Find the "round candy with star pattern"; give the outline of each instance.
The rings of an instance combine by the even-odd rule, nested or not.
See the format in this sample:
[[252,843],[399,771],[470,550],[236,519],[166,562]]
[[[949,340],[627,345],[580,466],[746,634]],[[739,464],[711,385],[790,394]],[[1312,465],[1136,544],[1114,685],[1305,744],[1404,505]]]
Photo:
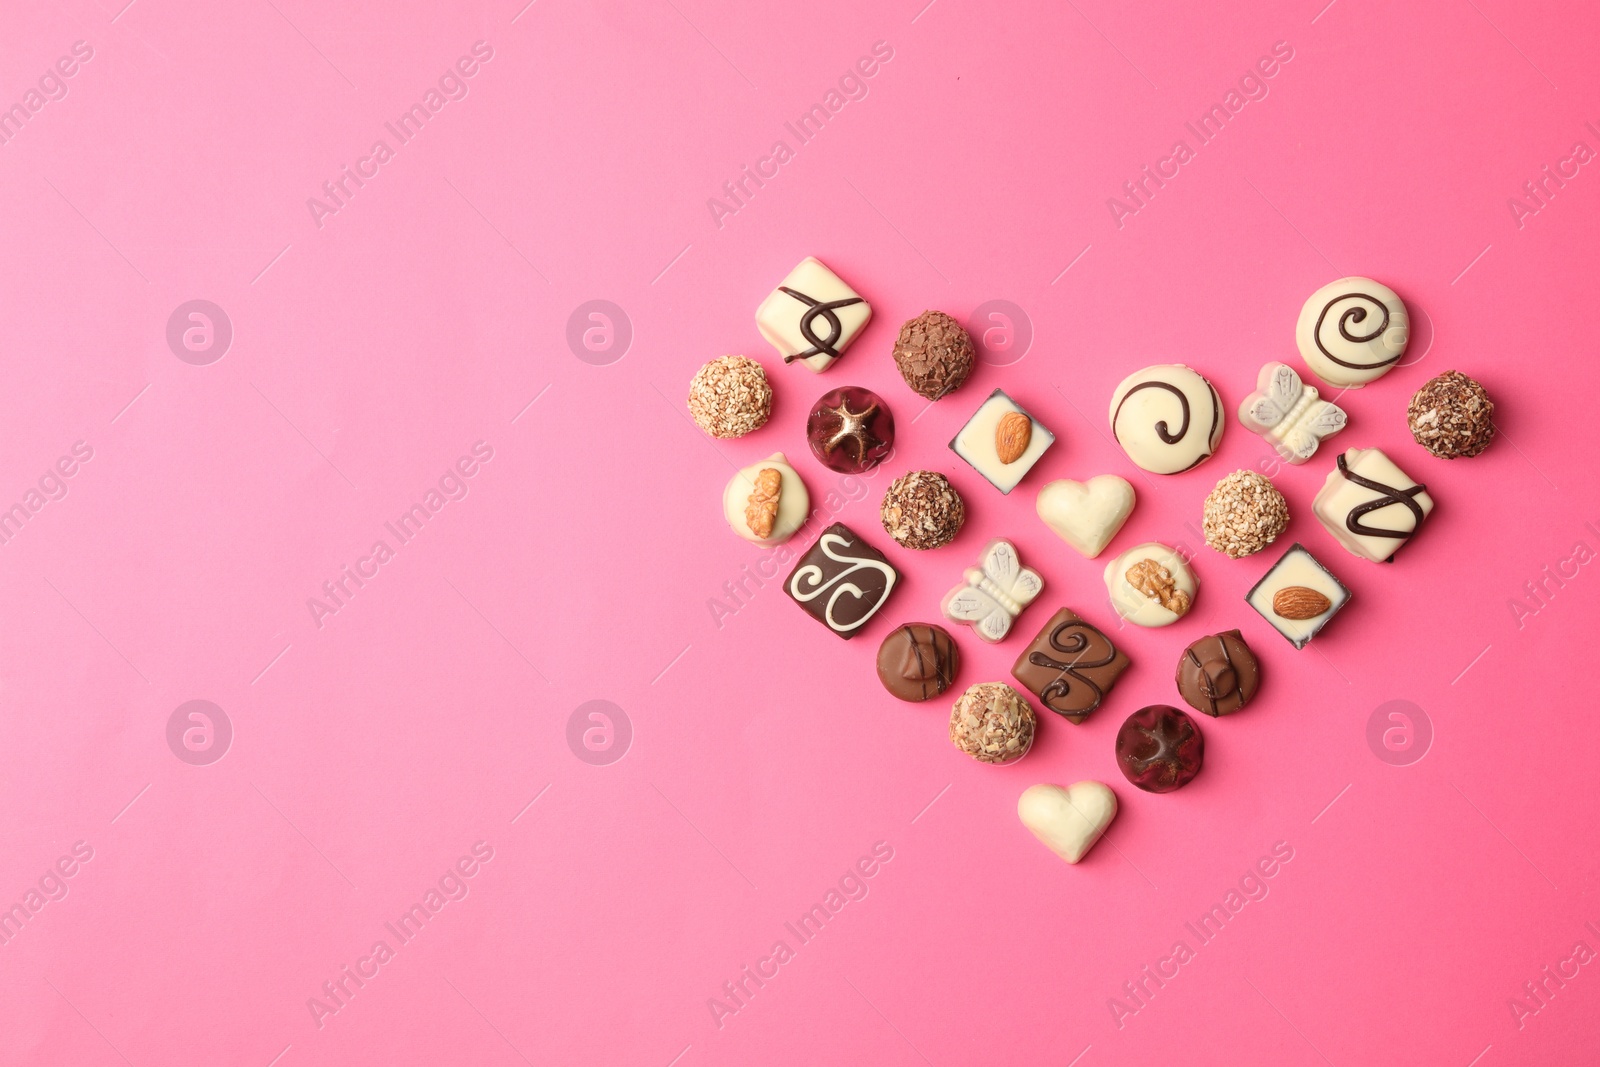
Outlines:
[[807,422],[807,440],[815,457],[828,468],[841,473],[858,474],[872,469],[891,451],[894,438],[894,421],[891,411],[879,396],[867,389],[851,386],[832,390],[822,396],[811,409]]

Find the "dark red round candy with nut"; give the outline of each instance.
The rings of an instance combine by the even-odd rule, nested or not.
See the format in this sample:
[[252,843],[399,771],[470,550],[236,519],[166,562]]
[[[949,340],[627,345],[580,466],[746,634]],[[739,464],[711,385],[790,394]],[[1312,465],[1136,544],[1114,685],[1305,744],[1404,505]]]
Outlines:
[[830,469],[847,474],[863,473],[875,467],[891,450],[894,437],[894,420],[889,408],[875,393],[861,387],[842,387],[824,394],[811,409],[807,422],[807,440],[815,457]]
[[1117,764],[1129,781],[1140,789],[1155,793],[1171,792],[1185,785],[1199,773],[1203,760],[1203,738],[1195,721],[1185,712],[1167,705],[1151,705],[1131,714],[1119,729],[1116,741]]

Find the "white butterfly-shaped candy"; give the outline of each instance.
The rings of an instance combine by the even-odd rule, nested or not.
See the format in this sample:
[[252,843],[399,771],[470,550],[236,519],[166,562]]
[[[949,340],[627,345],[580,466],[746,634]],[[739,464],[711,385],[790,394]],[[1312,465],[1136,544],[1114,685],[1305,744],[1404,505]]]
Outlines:
[[1332,402],[1321,400],[1315,387],[1304,384],[1294,369],[1282,363],[1272,362],[1265,365],[1259,374],[1257,391],[1245,398],[1239,410],[1240,422],[1273,444],[1279,455],[1291,464],[1305,463],[1316,451],[1321,440],[1342,430],[1347,424],[1347,414]]
[[998,538],[987,545],[980,560],[981,568],[969,568],[964,571],[965,582],[948,593],[941,606],[943,614],[952,621],[970,623],[980,639],[997,643],[1007,635],[1015,617],[1042,592],[1043,582],[1039,573],[1021,566],[1014,544]]

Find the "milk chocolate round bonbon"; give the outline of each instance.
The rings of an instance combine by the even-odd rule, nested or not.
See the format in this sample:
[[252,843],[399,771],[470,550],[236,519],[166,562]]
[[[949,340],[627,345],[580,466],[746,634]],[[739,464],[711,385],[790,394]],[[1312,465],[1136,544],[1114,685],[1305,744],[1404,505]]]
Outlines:
[[916,550],[925,550],[941,547],[954,539],[965,519],[965,502],[942,473],[929,471],[912,471],[897,479],[887,488],[880,509],[880,519],[885,530],[901,546]]
[[1241,710],[1255,696],[1260,684],[1260,664],[1238,630],[1226,632],[1201,638],[1190,644],[1180,659],[1176,674],[1176,684],[1183,699],[1196,710],[1215,717]]
[[759,428],[770,418],[772,392],[764,370],[758,362],[741,355],[725,355],[705,363],[692,379],[687,402],[691,417],[706,433],[715,438],[738,438]]
[[1409,314],[1403,301],[1392,289],[1367,277],[1346,277],[1332,282],[1313,293],[1303,306],[1296,325],[1296,342],[1302,356],[1312,371],[1327,384],[1357,389],[1389,372],[1404,355],[1409,337]]
[[1181,788],[1198,774],[1203,764],[1204,742],[1198,726],[1190,716],[1178,709],[1167,705],[1152,705],[1131,714],[1119,730],[1116,740],[1116,756],[1118,767],[1132,784],[1147,792],[1166,793]]
[[903,324],[893,349],[893,357],[905,381],[914,391],[930,400],[936,400],[959,388],[971,374],[975,361],[975,350],[970,336],[956,319],[940,311],[929,310]]
[[841,473],[863,473],[875,467],[892,449],[895,431],[894,418],[888,407],[877,394],[861,387],[843,387],[824,394],[813,406],[808,417],[806,429],[808,443],[814,456],[827,467]]
[[1152,473],[1171,474],[1189,470],[1213,454],[1220,442],[1224,424],[1220,396],[1208,380],[1184,364],[1149,366],[1125,378],[1114,391],[1110,406],[1110,424],[1115,438],[1135,464]]
[[809,517],[809,494],[799,475],[780,452],[736,472],[725,487],[724,500],[725,518],[735,533],[747,540],[763,546],[776,545],[791,538]]
[[980,762],[994,764],[1009,764],[1022,759],[1031,748],[1036,730],[1036,716],[1030,704],[1013,688],[1002,683],[979,683],[967,689],[953,706],[949,726],[949,738],[957,748]]
[[1473,379],[1454,370],[1449,370],[1424,384],[1413,397],[1408,407],[1408,424],[1415,440],[1436,457],[1450,459],[1476,456],[1488,448],[1495,434],[1493,415],[1495,407],[1483,386]]
[[897,628],[884,639],[877,655],[877,672],[879,679],[890,694],[903,701],[922,702],[942,694],[951,687],[960,665],[960,653],[950,634],[940,626],[923,623],[908,623]]

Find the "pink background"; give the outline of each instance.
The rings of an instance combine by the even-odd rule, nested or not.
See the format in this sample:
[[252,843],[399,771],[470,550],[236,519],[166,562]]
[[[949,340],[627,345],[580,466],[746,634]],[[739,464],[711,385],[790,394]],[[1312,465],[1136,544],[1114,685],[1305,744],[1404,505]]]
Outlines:
[[[0,948],[0,1062],[22,1064],[742,1064],[1555,1063],[1593,1056],[1600,971],[1592,962],[1520,1025],[1508,1002],[1600,927],[1591,720],[1599,579],[1573,548],[1600,549],[1592,421],[1599,180],[1591,163],[1521,226],[1507,201],[1600,126],[1599,16],[1585,4],[1492,1],[982,4],[969,0],[739,5],[700,0],[368,4],[351,11],[302,0],[65,0],[9,6],[0,20],[0,104],[19,100],[81,40],[93,56],[1,146],[0,505],[20,502],[79,440],[93,453],[0,549],[0,904],[65,887]],[[1295,512],[1291,531],[1355,590],[1355,602],[1312,647],[1296,653],[1242,603],[1277,551],[1234,563],[1199,544],[1200,503],[1215,480],[1268,454],[1231,419],[1218,458],[1173,479],[1141,476],[1104,434],[1111,387],[1141,365],[1181,359],[1212,378],[1231,412],[1266,359],[1294,359],[1292,323],[1311,290],[1351,272],[1395,286],[1419,323],[1409,364],[1343,402],[1353,421],[1337,446],[1381,446],[1437,500],[1434,518],[1391,568],[1345,555],[1308,512],[1336,449],[1274,475]],[[1171,629],[1120,634],[1134,663],[1101,713],[1078,728],[1052,717],[1020,766],[976,765],[945,739],[947,706],[896,703],[873,675],[876,644],[896,622],[925,618],[989,536],[1011,535],[1048,586],[1007,644],[986,648],[960,630],[964,684],[998,678],[1056,605],[1111,625],[1100,574],[1037,521],[1032,498],[1046,480],[1105,472],[1132,479],[1140,503],[1111,551],[1156,538],[1197,550],[1197,610]],[[839,481],[804,452],[803,416],[817,394],[840,383],[877,389],[900,416],[899,452],[838,513],[903,569],[903,585],[858,641],[832,638],[769,582],[717,625],[709,603],[764,554],[728,533],[718,507],[730,469],[785,449],[820,502]],[[1204,722],[1206,770],[1179,794],[1145,796],[1117,775],[1111,741],[1127,712],[1176,698],[1170,672],[1187,641],[1235,626],[1264,659],[1266,687],[1246,713]],[[931,306],[965,317],[990,298],[1014,301],[1032,322],[1032,347],[922,414],[887,355],[899,322]],[[780,363],[752,322],[762,296],[805,254],[819,255],[869,297],[876,315],[857,345],[823,378]],[[1010,498],[998,495],[944,447],[980,398],[1001,386],[1058,433],[1058,445]],[[1482,379],[1497,400],[1502,437],[1482,458],[1446,464],[1409,440],[1403,409],[1423,380],[1453,366]],[[771,424],[743,440],[714,444],[687,422],[682,398],[696,366],[725,351],[761,359],[779,395]],[[1023,787],[1087,778],[1109,781],[1123,806],[1107,838],[1076,868],[1046,853],[1013,815]],[[888,542],[875,515],[887,479],[923,465],[947,472],[969,502],[969,523],[952,547],[916,557]],[[1106,204],[1281,40],[1294,51],[1256,99],[1120,229]],[[307,605],[480,440],[493,451],[454,500],[320,628]],[[191,366],[168,349],[168,316],[197,297],[224,308],[235,334],[221,361]],[[1421,761],[1393,767],[1368,748],[1368,716],[1390,699],[1419,706],[1435,734]],[[596,366],[568,349],[567,317],[593,298],[621,305],[634,331],[625,356]],[[568,716],[592,698],[620,706],[634,734],[623,759],[595,767],[568,748]],[[224,759],[196,767],[167,746],[168,718],[193,698],[222,707],[234,731]],[[881,40],[894,55],[808,145],[784,129]],[[1210,945],[1185,930],[1280,841],[1294,855]],[[809,945],[784,930],[880,841],[893,855]],[[408,145],[384,130],[480,40],[493,54]],[[492,855],[408,945],[385,930],[480,841]],[[781,137],[795,158],[719,227],[706,203]],[[305,203],[381,138],[395,155],[319,227]],[[1120,1027],[1107,1003],[1182,938],[1196,955]],[[706,1004],[782,938],[795,955],[721,1027]],[[394,953],[335,1014],[307,1006],[383,938]],[[45,879],[76,841],[93,859]],[[1542,603],[1523,587],[1567,566]]]

